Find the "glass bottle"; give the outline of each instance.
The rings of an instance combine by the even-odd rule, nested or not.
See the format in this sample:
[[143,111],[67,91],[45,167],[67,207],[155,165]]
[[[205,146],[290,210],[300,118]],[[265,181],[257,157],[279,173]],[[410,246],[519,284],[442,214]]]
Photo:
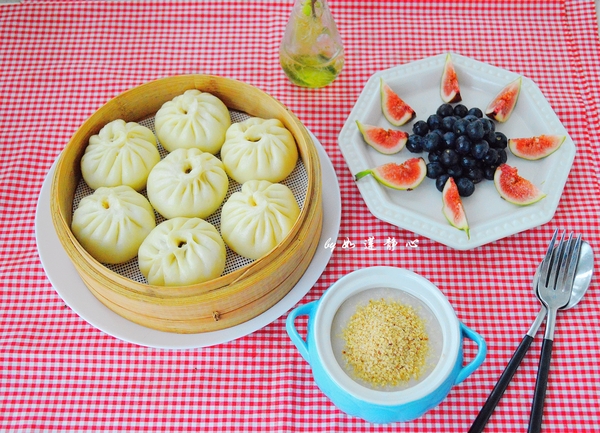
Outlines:
[[340,35],[326,0],[294,0],[294,4],[280,47],[279,53],[281,66],[291,82],[299,86],[315,88],[323,87],[333,82],[342,70],[344,63],[344,51]]

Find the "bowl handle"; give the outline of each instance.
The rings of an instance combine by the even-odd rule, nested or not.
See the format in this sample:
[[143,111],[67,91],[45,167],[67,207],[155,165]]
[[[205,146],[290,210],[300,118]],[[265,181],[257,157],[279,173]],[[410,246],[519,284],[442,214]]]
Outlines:
[[295,320],[298,316],[307,315],[310,317],[313,311],[317,305],[318,301],[314,301],[300,306],[290,312],[286,320],[286,330],[290,338],[304,359],[310,364],[307,342],[300,336],[295,325]]
[[460,383],[466,379],[470,375],[483,363],[487,353],[487,346],[482,336],[467,326],[460,322],[460,326],[462,335],[474,341],[478,345],[479,349],[473,360],[468,364],[462,367],[455,379],[455,385]]

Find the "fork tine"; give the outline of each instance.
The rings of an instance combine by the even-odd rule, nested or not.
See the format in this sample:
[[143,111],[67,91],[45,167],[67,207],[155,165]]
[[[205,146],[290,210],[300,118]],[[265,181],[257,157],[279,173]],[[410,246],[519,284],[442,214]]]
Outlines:
[[554,253],[554,246],[558,233],[558,229],[555,229],[553,236],[551,240],[548,245],[546,253],[542,262],[540,265],[540,277],[539,281],[546,285],[548,281],[548,273],[552,260]]
[[546,288],[554,289],[556,285],[556,281],[565,245],[565,232],[564,230],[557,241],[556,238],[558,234],[558,230],[557,230],[548,248],[549,250],[542,263],[541,272],[540,274],[542,286]]
[[570,247],[572,242],[572,233],[567,240],[564,230],[563,234],[553,256],[554,262],[551,271],[549,280],[547,285],[551,290],[555,290],[557,286],[561,284],[559,278],[563,279],[566,272],[566,268],[569,260]]
[[579,259],[581,248],[581,234],[576,238],[572,240],[569,246],[567,261],[568,261],[568,265],[565,265],[565,270],[561,274],[562,278],[560,283],[564,291],[572,288],[575,277],[577,267]]

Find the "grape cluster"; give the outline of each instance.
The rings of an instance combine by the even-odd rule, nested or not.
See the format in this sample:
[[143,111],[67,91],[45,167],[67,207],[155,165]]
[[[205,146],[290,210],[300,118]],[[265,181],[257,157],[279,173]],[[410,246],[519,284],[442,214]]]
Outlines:
[[485,179],[492,180],[496,169],[499,165],[507,161],[506,149],[508,140],[504,133],[495,130],[495,125],[493,121],[483,117],[482,110],[476,107],[469,109],[463,104],[452,105],[445,103],[438,107],[435,114],[430,115],[426,121],[420,120],[415,122],[406,144],[406,148],[411,152],[415,153],[428,152],[427,177],[436,180],[436,188],[441,192],[449,176],[453,177],[460,195],[464,197],[470,196],[475,191],[475,185]]

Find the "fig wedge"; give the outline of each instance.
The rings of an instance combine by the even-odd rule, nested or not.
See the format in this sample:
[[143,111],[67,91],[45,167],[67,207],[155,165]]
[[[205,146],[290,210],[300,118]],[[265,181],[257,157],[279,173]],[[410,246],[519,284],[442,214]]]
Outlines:
[[402,163],[398,163],[390,162],[377,167],[359,172],[355,176],[356,181],[368,175],[372,175],[379,183],[390,188],[400,190],[411,190],[416,188],[422,182],[426,175],[427,169],[424,159],[419,157],[409,159]]
[[515,80],[504,87],[494,98],[489,104],[485,111],[485,113],[488,117],[501,123],[506,122],[512,113],[516,105],[520,92],[522,80],[522,76]]

